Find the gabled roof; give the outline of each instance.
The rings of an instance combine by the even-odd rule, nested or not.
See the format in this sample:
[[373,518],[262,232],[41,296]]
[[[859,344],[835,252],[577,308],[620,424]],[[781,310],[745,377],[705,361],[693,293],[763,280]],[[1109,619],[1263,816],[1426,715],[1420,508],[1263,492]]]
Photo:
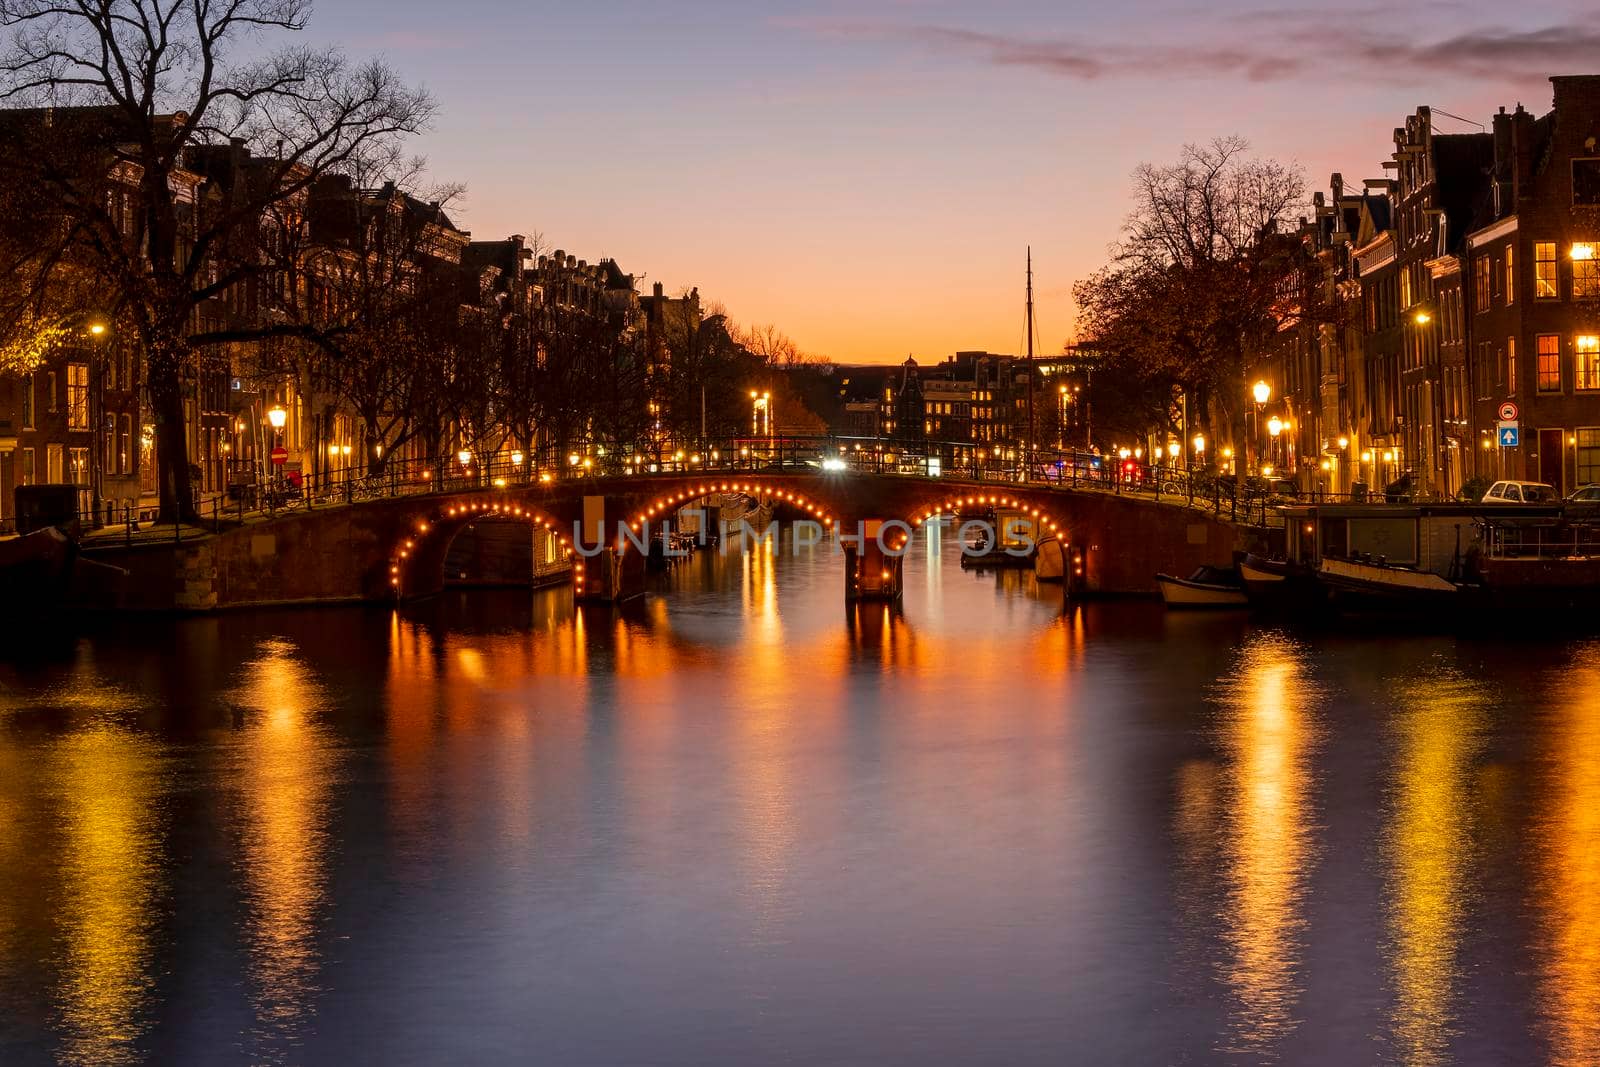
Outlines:
[[1446,246],[1442,251],[1446,254],[1456,254],[1464,245],[1467,234],[1492,220],[1492,175],[1494,164],[1494,137],[1489,133],[1441,135],[1435,134],[1431,137],[1436,188],[1436,204],[1444,213],[1446,224]]

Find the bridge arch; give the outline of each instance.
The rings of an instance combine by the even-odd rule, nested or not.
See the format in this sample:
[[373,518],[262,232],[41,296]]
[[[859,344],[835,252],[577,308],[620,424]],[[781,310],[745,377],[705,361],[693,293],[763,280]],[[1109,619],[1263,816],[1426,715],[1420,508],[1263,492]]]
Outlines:
[[[561,520],[546,511],[508,497],[501,499],[451,499],[436,502],[431,508],[409,520],[395,535],[388,562],[388,581],[391,597],[399,601],[438,593],[443,586],[443,567],[450,544],[472,522],[484,519],[523,521],[531,528],[543,528],[553,537],[567,560],[572,561],[573,551],[569,537],[561,531]],[[582,584],[582,561],[573,561],[574,584]]]
[[[634,533],[642,534],[648,524],[662,514],[675,514],[682,506],[715,495],[733,493],[749,495],[761,493],[803,511],[827,528],[837,531],[839,523],[832,510],[814,497],[774,484],[763,485],[758,481],[737,478],[729,480],[707,480],[671,486],[635,510],[625,521]],[[624,537],[620,547],[625,552],[634,545]]]

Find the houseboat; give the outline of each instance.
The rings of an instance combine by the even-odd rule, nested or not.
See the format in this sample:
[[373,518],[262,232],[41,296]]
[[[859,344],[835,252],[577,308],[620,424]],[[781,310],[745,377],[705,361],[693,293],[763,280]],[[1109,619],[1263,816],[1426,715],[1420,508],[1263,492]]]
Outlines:
[[[1241,569],[1252,603],[1306,612],[1323,603],[1340,612],[1445,614],[1464,609],[1472,619],[1486,612],[1529,609],[1561,612],[1600,606],[1600,524],[1591,517],[1567,519],[1560,505],[1360,504],[1293,505],[1279,509],[1285,525],[1285,549],[1282,559],[1247,558]],[[1299,596],[1284,595],[1293,582],[1299,585]]]

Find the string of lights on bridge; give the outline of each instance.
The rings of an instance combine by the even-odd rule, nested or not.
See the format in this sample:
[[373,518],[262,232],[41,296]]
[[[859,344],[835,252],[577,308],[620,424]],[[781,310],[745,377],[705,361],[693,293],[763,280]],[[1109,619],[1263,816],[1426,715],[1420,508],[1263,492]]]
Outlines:
[[[522,520],[545,529],[555,538],[566,558],[572,560],[574,589],[581,595],[586,581],[584,562],[576,558],[569,538],[556,530],[556,520],[541,512],[508,500],[466,502],[435,508],[427,519],[418,519],[405,537],[395,546],[389,562],[390,586],[398,596],[402,591],[402,573],[419,550],[419,543],[451,525],[451,520],[492,519]],[[748,482],[705,482],[675,492],[663,494],[633,517],[628,526],[637,534],[656,516],[675,513],[681,506],[718,494],[764,495],[774,502],[792,505],[838,535],[840,523],[815,501],[790,490],[767,488]],[[1032,519],[1052,535],[1058,535],[1061,526],[1053,517],[1017,498],[1005,495],[976,494],[945,499],[938,508],[923,508],[908,524],[917,529],[946,514],[960,514],[964,508],[985,507],[1012,508]],[[891,548],[903,549],[908,540],[903,534]],[[630,539],[624,538],[618,547],[624,552],[631,546]]]

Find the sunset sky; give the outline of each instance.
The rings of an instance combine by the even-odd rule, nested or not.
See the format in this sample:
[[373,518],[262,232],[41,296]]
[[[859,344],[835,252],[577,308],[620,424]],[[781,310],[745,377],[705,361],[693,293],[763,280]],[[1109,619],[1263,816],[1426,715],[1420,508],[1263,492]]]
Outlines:
[[[1187,5],[1161,0],[1082,4],[1066,0],[852,0],[502,3],[486,0],[321,0],[309,33],[360,54],[378,52],[437,96],[441,115],[420,146],[437,178],[469,186],[458,221],[480,239],[540,231],[551,244],[591,260],[606,256],[672,291],[694,284],[743,323],[776,323],[808,351],[850,362],[937,358],[959,349],[1020,350],[1024,246],[1033,245],[1042,348],[1053,351],[1073,332],[1072,284],[1101,264],[1128,206],[1129,172],[1141,161],[1169,161],[1184,143],[1237,132],[1261,153],[1301,163],[1315,189],[1336,169],[1352,182],[1380,174],[1393,128],[1420,103],[1485,123],[1497,105],[1549,108],[1548,74],[1600,72],[1600,10],[1593,0],[1540,0],[1340,6],[1301,0],[1225,0]],[[1438,115],[1443,132],[1475,128]]]

